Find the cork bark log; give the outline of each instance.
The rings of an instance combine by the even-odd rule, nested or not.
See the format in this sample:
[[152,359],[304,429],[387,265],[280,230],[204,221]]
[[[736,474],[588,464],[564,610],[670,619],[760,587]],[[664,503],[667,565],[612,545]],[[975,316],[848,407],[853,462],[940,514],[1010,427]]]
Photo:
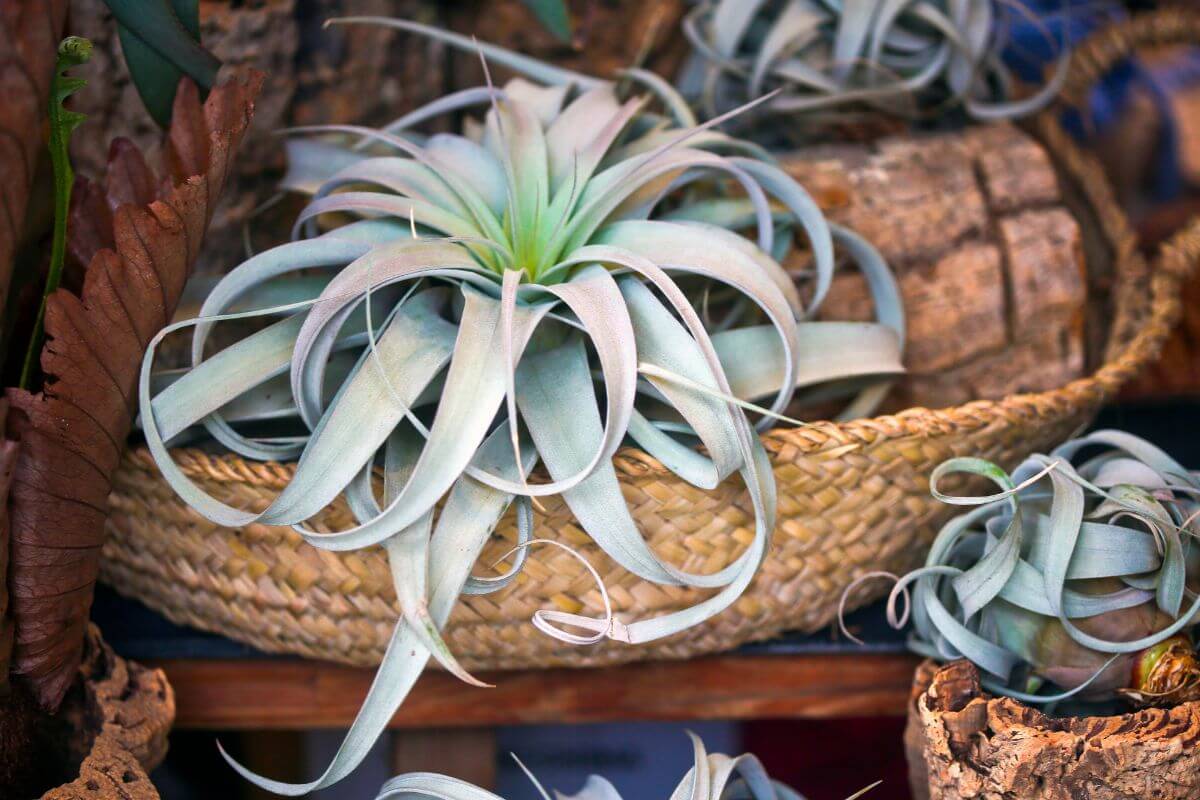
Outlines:
[[[1086,373],[1090,355],[1103,343],[1103,325],[1088,316],[1089,303],[1103,303],[1105,275],[1103,259],[1084,259],[1084,234],[1077,216],[1068,208],[1050,159],[1035,140],[1011,125],[997,124],[958,132],[890,138],[876,143],[800,151],[786,160],[787,169],[811,191],[830,219],[853,229],[877,246],[898,277],[907,317],[906,363],[910,373],[889,397],[888,408],[935,407],[1055,388]],[[837,276],[822,314],[831,319],[869,319],[872,310],[864,279],[849,269]],[[801,270],[805,260],[802,253],[788,266]]]
[[1200,703],[1184,704],[1171,709],[1150,709],[1113,717],[1050,718],[1037,710],[1007,698],[992,698],[982,693],[976,668],[963,660],[939,669],[928,662],[917,669],[905,738],[913,795],[918,800],[1179,800],[1200,797]]
[[42,732],[42,753],[55,752],[62,763],[61,772],[69,771],[78,777],[41,795],[43,800],[156,800],[160,797],[147,775],[166,755],[167,737],[175,716],[174,695],[164,673],[120,658],[104,643],[97,628],[90,627],[78,682],[69,694],[60,713],[46,722],[47,730]]

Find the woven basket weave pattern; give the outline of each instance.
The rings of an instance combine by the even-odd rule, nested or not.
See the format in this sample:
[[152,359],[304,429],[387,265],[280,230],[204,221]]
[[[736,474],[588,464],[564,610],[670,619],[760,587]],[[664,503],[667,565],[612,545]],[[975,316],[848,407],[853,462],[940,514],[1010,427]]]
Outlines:
[[[556,548],[535,548],[515,585],[494,595],[462,597],[444,635],[468,670],[597,665],[649,658],[679,658],[722,650],[789,630],[813,631],[831,623],[843,590],[866,571],[903,571],[917,565],[938,526],[955,512],[929,497],[927,476],[936,465],[951,456],[978,455],[1010,467],[1030,453],[1048,450],[1086,425],[1106,398],[1156,354],[1179,315],[1178,284],[1200,257],[1200,225],[1165,245],[1152,276],[1097,164],[1078,150],[1048,114],[1037,121],[1038,134],[1068,180],[1082,195],[1117,269],[1116,307],[1107,363],[1093,375],[1054,391],[987,401],[936,411],[914,408],[892,416],[771,431],[763,437],[776,471],[780,518],[767,559],[745,595],[724,613],[674,638],[636,647],[609,642],[586,648],[568,646],[535,631],[528,619],[540,607],[602,615],[600,594],[578,561]],[[188,509],[161,478],[147,450],[129,452],[115,481],[101,577],[117,590],[142,600],[177,622],[217,631],[264,649],[359,664],[378,664],[398,614],[383,550],[336,554],[309,547],[291,529],[256,525],[236,530],[218,528]],[[627,503],[656,551],[688,571],[712,571],[730,562],[752,538],[753,517],[740,483],[733,480],[710,492],[683,483],[644,452],[628,449],[615,459]],[[600,572],[617,613],[626,619],[651,617],[693,604],[703,595],[696,590],[651,584],[619,568],[580,530],[559,498],[549,498],[537,516],[538,532],[570,544]],[[173,454],[185,473],[210,493],[235,506],[261,510],[286,483],[292,468],[182,450]],[[1192,14],[1160,13],[1098,36],[1075,54],[1066,97],[1077,96],[1136,42],[1200,41],[1200,25]],[[516,533],[509,518],[501,524],[475,570],[482,575],[510,548]],[[343,529],[353,522],[341,500],[322,515],[316,528]],[[880,584],[857,588],[847,607],[861,605],[879,595]]]

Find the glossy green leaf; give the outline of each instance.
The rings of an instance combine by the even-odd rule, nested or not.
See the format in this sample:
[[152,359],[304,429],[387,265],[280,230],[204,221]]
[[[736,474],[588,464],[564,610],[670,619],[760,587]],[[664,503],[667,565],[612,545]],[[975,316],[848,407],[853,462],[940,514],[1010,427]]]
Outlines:
[[212,88],[220,62],[199,44],[199,0],[105,0],[117,21],[122,50],[133,81],[145,106],[157,123],[164,127],[170,122],[176,88],[181,77],[185,74],[205,89]]
[[568,42],[572,37],[570,17],[565,0],[522,0],[544,27],[555,36],[564,42]]

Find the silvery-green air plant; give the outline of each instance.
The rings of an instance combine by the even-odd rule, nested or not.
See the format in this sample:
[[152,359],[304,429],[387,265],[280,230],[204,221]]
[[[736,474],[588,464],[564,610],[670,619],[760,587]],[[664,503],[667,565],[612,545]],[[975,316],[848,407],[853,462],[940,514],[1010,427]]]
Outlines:
[[713,115],[770,91],[779,91],[758,111],[785,116],[794,121],[819,119],[849,110],[868,109],[910,117],[932,117],[959,105],[974,119],[1010,119],[1044,108],[1057,94],[1066,76],[1069,59],[1066,50],[1046,34],[1049,44],[1060,52],[1050,75],[1043,86],[1024,93],[1001,57],[1007,44],[1005,16],[1032,14],[1017,0],[700,0],[683,24],[694,53],[679,81],[684,94]]
[[[976,507],[946,524],[937,536],[924,566],[898,580],[888,604],[889,622],[899,628],[912,621],[911,648],[940,662],[965,657],[980,669],[986,689],[1030,703],[1052,703],[1070,698],[1099,702],[1121,697],[1137,705],[1168,705],[1200,698],[1200,669],[1191,635],[1200,613],[1200,545],[1194,539],[1200,530],[1200,477],[1145,440],[1121,431],[1103,430],[1069,441],[1047,455],[1031,455],[1011,475],[989,461],[958,457],[941,464],[930,477],[934,496],[949,504]],[[1001,490],[988,496],[957,496],[941,492],[940,483],[953,473],[986,477]]]
[[[901,369],[903,318],[896,283],[877,252],[857,235],[827,222],[809,195],[760,149],[698,124],[685,103],[662,79],[634,68],[613,83],[546,65],[514,53],[405,21],[355,18],[341,24],[381,24],[433,37],[526,77],[451,93],[379,129],[333,126],[292,132],[286,189],[312,194],[295,224],[293,241],[255,255],[229,272],[209,293],[197,319],[170,325],[152,343],[181,328],[193,328],[192,367],[180,373],[154,374],[152,346],[142,367],[140,409],[145,438],[166,480],[199,513],[222,526],[291,525],[314,547],[335,551],[386,547],[402,614],[362,710],[329,769],[311,785],[282,784],[242,771],[251,780],[281,794],[302,794],[348,775],[384,728],[430,658],[471,682],[439,635],[459,594],[496,592],[515,579],[532,544],[536,498],[559,494],[584,529],[618,565],[649,582],[711,590],[692,608],[648,619],[616,620],[605,595],[603,619],[545,610],[532,620],[540,630],[577,645],[609,639],[635,645],[675,634],[724,610],[747,588],[763,558],[776,522],[775,482],[759,432],[780,421],[796,400],[845,400],[845,417],[869,414]],[[711,574],[694,574],[660,558],[647,544],[623,500],[612,457],[626,440],[640,447],[689,484],[710,490],[726,479],[744,481],[755,518],[753,539],[733,562]],[[256,513],[232,507],[203,492],[172,462],[168,443],[199,425],[232,452],[251,459],[296,460],[295,475],[269,507]],[[879,322],[814,321],[840,257],[866,274]],[[470,576],[479,552],[511,505],[521,546],[509,571],[495,577]],[[214,324],[251,317],[278,319],[209,357],[205,346]],[[348,530],[324,531],[305,524],[343,494],[358,523]],[[797,282],[778,263],[798,237],[812,265]],[[459,134],[421,133],[426,121],[464,114]],[[267,436],[254,425],[298,418],[302,435]]]
[[[693,747],[694,766],[687,772],[670,796],[670,800],[804,800],[803,796],[787,786],[770,778],[758,758],[749,753],[733,757],[718,753],[708,754],[701,740],[689,733]],[[394,777],[384,784],[374,800],[503,800],[495,794],[462,780],[432,773],[411,773]],[[591,775],[578,793],[571,795],[555,794],[559,800],[621,800],[621,795],[609,781],[598,775]],[[547,800],[551,796],[529,771],[525,771],[541,797]],[[846,799],[856,800],[879,784],[875,783]]]

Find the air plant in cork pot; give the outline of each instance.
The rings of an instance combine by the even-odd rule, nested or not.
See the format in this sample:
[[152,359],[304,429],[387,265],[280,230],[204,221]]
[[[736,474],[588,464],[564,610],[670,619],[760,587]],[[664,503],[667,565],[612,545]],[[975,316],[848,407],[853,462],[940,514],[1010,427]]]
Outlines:
[[[1200,665],[1192,635],[1200,613],[1200,547],[1194,539],[1200,531],[1200,478],[1156,446],[1136,436],[1116,430],[1100,430],[1069,441],[1046,455],[1032,455],[1010,474],[993,463],[979,458],[955,458],[942,463],[931,476],[931,491],[940,501],[972,509],[946,523],[936,538],[924,566],[902,577],[876,572],[859,580],[886,577],[897,580],[887,604],[888,623],[900,629],[911,622],[910,649],[942,663],[964,657],[979,669],[983,689],[1030,704],[1054,706],[1065,701],[1085,713],[1100,709],[1099,703],[1166,707],[1200,699]],[[1000,491],[980,496],[952,494],[943,485],[954,476],[982,476]]]

